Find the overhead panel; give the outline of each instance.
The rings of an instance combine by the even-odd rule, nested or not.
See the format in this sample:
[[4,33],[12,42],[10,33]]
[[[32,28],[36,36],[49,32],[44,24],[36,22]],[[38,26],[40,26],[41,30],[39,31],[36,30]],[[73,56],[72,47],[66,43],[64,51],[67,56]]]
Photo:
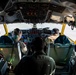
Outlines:
[[62,13],[65,9],[66,7],[55,4],[50,3],[49,9],[56,12]]
[[16,0],[19,2],[51,2],[51,0]]
[[4,10],[5,7],[9,0],[0,0],[0,11]]
[[76,5],[76,0],[59,0],[62,2],[67,1],[73,3],[75,3]]
[[[11,14],[11,11],[15,11],[16,13],[17,9],[18,11],[19,9],[22,16],[23,17],[25,22],[37,22],[35,23],[40,22],[44,22],[45,19],[47,15],[48,10],[52,10],[51,11],[52,14],[53,11],[61,13],[64,11],[65,7],[54,4],[46,2],[16,2],[11,9],[10,9],[5,12],[10,12]],[[51,15],[50,13],[50,17]],[[60,10],[59,11],[59,9],[60,9]]]
[[63,15],[61,13],[53,12],[50,18],[51,19],[55,21],[59,22],[63,21]]

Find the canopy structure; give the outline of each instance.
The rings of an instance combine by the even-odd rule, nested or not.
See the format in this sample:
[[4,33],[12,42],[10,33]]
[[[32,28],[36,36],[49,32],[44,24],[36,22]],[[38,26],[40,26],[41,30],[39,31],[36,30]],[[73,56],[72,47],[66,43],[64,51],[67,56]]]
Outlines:
[[[70,21],[75,21],[76,13],[76,0],[5,0],[7,1],[3,0],[0,2],[0,22],[12,23],[16,22],[20,22],[33,23],[37,23],[52,22],[56,22],[60,23],[65,21],[65,19],[66,17],[66,21],[70,22],[68,21],[72,20]],[[67,18],[68,16],[69,20]]]

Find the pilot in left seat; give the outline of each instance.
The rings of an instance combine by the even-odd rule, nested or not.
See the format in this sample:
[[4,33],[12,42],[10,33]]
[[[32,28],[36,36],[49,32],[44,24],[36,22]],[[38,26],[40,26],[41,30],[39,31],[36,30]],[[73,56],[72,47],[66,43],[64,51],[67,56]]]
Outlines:
[[19,43],[20,44],[20,48],[23,56],[24,55],[27,54],[27,47],[25,43],[21,41],[22,33],[22,32],[19,28],[15,28],[17,29],[14,29],[13,34],[13,38],[15,43]]

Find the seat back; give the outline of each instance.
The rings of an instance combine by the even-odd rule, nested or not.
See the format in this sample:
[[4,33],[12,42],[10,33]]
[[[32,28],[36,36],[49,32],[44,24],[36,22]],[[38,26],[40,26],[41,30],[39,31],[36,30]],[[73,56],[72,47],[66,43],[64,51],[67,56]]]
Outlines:
[[20,60],[19,58],[18,49],[18,48],[14,46],[13,40],[7,36],[1,36],[0,39],[0,53],[4,56],[4,60],[8,62],[10,62],[14,65],[12,66],[16,66]]
[[49,44],[48,47],[48,51],[47,55],[51,57],[55,60],[56,64],[61,64],[59,63],[63,64],[66,64],[70,59],[73,52],[74,46],[74,45],[69,43],[65,44],[56,43],[54,44]]
[[13,44],[13,40],[8,36],[1,36],[0,39],[0,43],[1,43],[10,44],[8,43]]

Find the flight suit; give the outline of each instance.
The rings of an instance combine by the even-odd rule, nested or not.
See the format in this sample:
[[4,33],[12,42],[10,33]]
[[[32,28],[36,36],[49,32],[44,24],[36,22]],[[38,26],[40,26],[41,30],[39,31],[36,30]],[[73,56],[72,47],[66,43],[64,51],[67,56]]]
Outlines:
[[55,72],[55,62],[51,57],[47,56],[46,55],[42,50],[41,52],[37,52],[32,55],[27,56],[23,57],[19,63],[15,68],[14,71],[15,75],[53,75]]

